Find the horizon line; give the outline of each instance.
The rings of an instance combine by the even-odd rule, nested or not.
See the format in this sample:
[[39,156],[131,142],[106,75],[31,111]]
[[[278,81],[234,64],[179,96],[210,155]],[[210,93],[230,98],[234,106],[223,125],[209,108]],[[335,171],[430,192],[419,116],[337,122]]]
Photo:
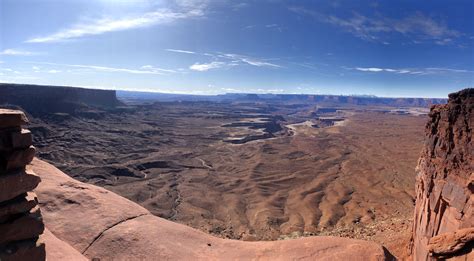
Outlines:
[[[331,96],[361,97],[367,96],[367,98],[372,96],[374,98],[409,98],[432,99],[448,99],[448,94],[444,97],[432,97],[410,96],[380,96],[373,94],[342,94],[320,93],[293,93],[283,92],[279,93],[271,92],[264,93],[252,92],[227,92],[205,93],[174,92],[170,91],[157,90],[145,89],[134,89],[111,87],[84,86],[76,85],[78,86],[62,85],[53,85],[41,84],[23,83],[1,82],[0,81],[0,85],[4,84],[21,85],[43,86],[50,87],[78,88],[88,89],[105,90],[121,91],[130,92],[153,93],[160,94],[181,95],[198,96],[213,96],[235,94],[245,94],[268,95],[308,95]],[[473,88],[474,87],[465,87],[458,90],[458,91],[466,89]]]

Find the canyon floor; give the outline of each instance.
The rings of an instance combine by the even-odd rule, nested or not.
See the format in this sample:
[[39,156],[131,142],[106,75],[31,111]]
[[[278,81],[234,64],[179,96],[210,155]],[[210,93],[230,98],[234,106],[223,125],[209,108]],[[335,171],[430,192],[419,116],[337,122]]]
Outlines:
[[59,113],[31,117],[30,129],[34,135],[39,158],[49,162],[78,180],[104,187],[140,204],[155,215],[190,226],[220,237],[245,240],[274,240],[314,235],[334,235],[375,241],[384,245],[395,255],[403,256],[404,244],[408,242],[414,203],[415,168],[423,140],[423,127],[427,118],[420,109],[359,106],[337,107],[293,104],[197,102],[163,102],[152,104],[128,105],[109,110],[91,109],[74,115]]

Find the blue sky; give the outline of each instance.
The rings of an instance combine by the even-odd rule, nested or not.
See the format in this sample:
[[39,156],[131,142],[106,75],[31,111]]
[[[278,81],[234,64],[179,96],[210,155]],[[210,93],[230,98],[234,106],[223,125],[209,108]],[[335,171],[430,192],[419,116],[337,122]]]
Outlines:
[[396,1],[298,1],[258,0],[251,1],[161,0],[0,0],[0,82],[45,84],[177,93],[212,94],[231,92],[336,94],[368,94],[381,96],[426,97],[445,97],[448,93],[474,85],[474,4],[473,0],[431,1],[402,0]]

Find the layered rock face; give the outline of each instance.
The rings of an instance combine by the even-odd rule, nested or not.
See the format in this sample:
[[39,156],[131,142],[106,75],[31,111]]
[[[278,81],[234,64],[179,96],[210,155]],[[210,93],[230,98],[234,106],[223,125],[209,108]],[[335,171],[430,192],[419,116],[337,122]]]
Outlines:
[[20,111],[8,110],[0,109],[0,260],[45,260],[45,246],[38,237],[43,233],[44,226],[36,195],[31,191],[39,185],[40,179],[31,169],[28,165],[32,160],[35,154],[35,149],[32,145],[32,137],[29,131],[20,127],[28,122],[26,116]]
[[474,203],[474,146],[472,142],[474,123],[474,89],[467,89],[450,95],[448,104],[434,106],[430,113],[430,119],[426,127],[427,138],[417,167],[416,188],[416,201],[411,249],[414,260],[432,260],[441,259],[464,260],[474,260],[473,246],[474,242],[474,219],[473,215]]
[[116,97],[116,92],[113,90],[104,90],[54,86],[45,86],[33,85],[0,83],[0,104],[20,106],[22,109],[35,116],[41,116],[46,113],[74,113],[81,110],[87,109],[87,106],[106,107],[112,107],[120,104]]

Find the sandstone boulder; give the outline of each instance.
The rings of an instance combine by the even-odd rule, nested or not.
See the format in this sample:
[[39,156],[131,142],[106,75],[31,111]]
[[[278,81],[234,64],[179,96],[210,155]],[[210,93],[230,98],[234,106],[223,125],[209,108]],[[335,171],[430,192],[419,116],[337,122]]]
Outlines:
[[32,170],[28,168],[24,170],[19,170],[6,174],[0,175],[0,203],[14,198],[20,195],[32,190],[37,187],[37,186],[41,180],[40,177],[35,174]]
[[29,122],[23,112],[19,111],[0,109],[0,260],[45,260],[45,245],[38,239],[44,230],[44,226],[36,195],[30,191],[34,189],[40,181],[39,177],[33,173],[31,169],[27,166],[35,156],[35,149],[32,145],[32,138],[31,133],[27,130],[22,130],[20,126]]
[[15,150],[13,151],[7,156],[5,169],[8,171],[22,168],[29,164],[33,159],[35,155],[36,151],[35,146],[31,146],[25,149]]
[[44,225],[42,221],[41,213],[39,207],[35,207],[35,208],[26,213],[16,216],[14,219],[0,224],[0,245],[9,242],[23,240],[37,237],[39,235],[44,231]]
[[27,148],[31,146],[33,141],[32,135],[30,131],[25,129],[23,129],[19,132],[14,132],[11,134],[11,138],[12,148],[15,149],[23,149]]
[[28,120],[26,116],[23,112],[16,110],[4,109],[0,109],[0,129],[2,128],[15,127],[27,124]]
[[0,223],[2,223],[6,220],[10,219],[12,215],[23,213],[30,211],[32,208],[36,207],[38,203],[36,195],[32,192],[28,192],[15,198],[8,201],[2,202],[0,204]]
[[449,233],[445,233],[431,238],[429,241],[428,248],[430,255],[439,258],[444,258],[455,255],[461,250],[467,247],[473,247],[467,245],[474,241],[474,228],[468,228],[464,229],[461,229],[457,231]]
[[0,246],[0,260],[5,261],[32,260],[45,260],[46,256],[45,251],[45,245],[42,241],[35,239],[29,239],[31,240],[26,240],[13,242],[3,246]]

